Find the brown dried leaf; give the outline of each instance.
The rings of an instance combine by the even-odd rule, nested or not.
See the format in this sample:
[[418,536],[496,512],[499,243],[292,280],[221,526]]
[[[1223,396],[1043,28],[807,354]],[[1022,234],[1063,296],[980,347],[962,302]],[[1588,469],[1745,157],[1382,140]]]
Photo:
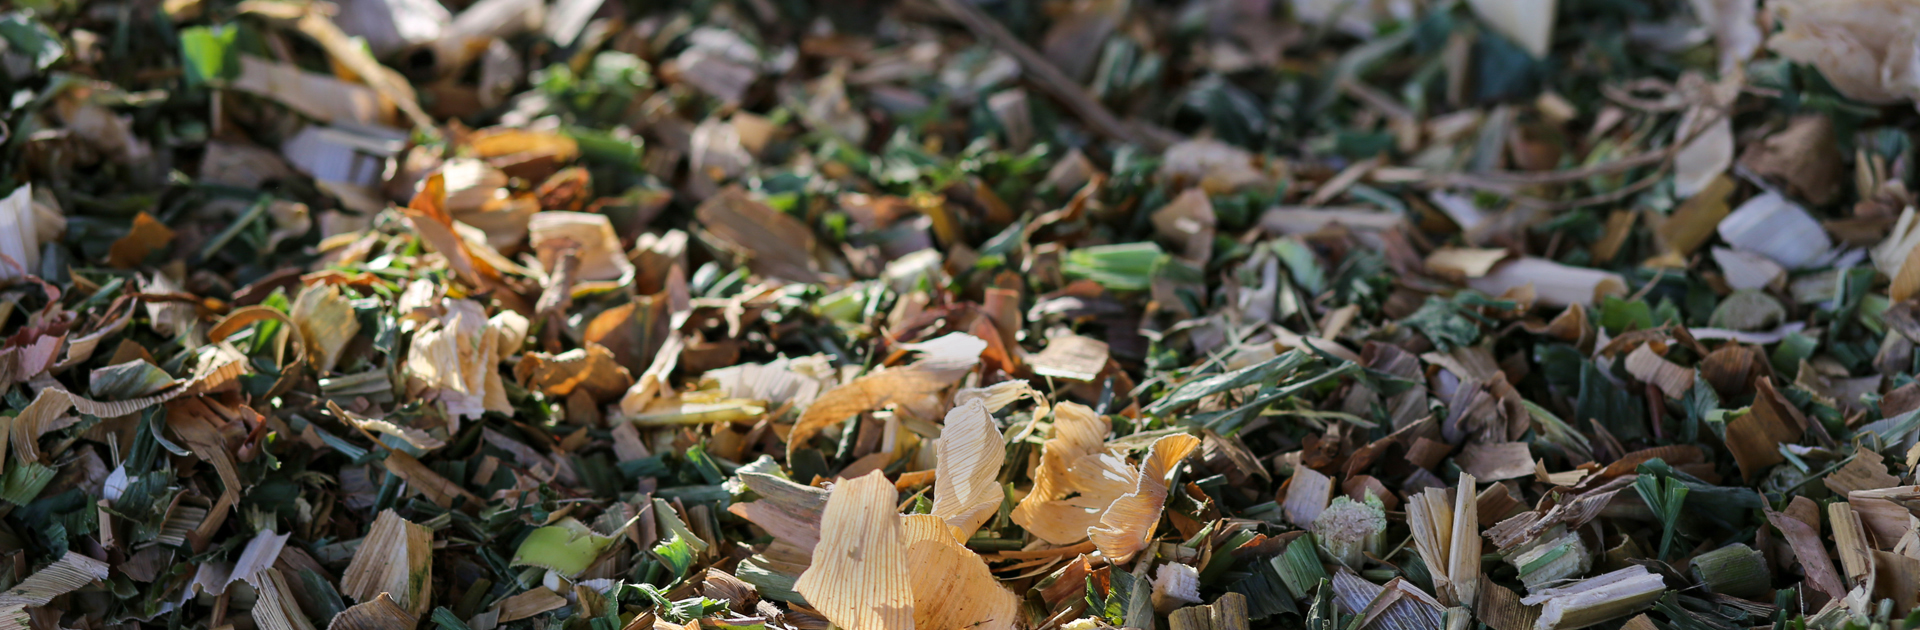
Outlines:
[[556,398],[568,396],[577,390],[586,392],[595,402],[606,402],[620,396],[634,383],[634,379],[614,358],[611,351],[599,344],[588,342],[585,346],[554,355],[536,352],[526,353],[514,369],[516,379],[525,386]]
[[[144,211],[136,215],[128,234],[110,244],[108,265],[120,269],[131,269],[141,266],[152,253],[168,246],[174,240],[175,232]],[[37,249],[34,255],[29,255],[28,259],[17,261],[32,271],[31,265],[37,261]]]
[[828,391],[806,409],[794,426],[788,438],[789,453],[807,444],[811,438],[825,428],[838,424],[857,414],[880,409],[890,405],[901,405],[920,417],[930,417],[942,411],[936,408],[944,401],[942,393],[975,365],[986,346],[985,341],[963,333],[954,333],[930,342],[904,345],[906,349],[928,352],[928,356],[910,365],[868,374]]
[[1786,514],[1768,509],[1766,515],[1770,523],[1780,530],[1807,577],[1814,587],[1835,600],[1843,599],[1848,591],[1843,585],[1819,533],[1817,515],[1813,526]]
[[813,270],[812,255],[815,244],[812,230],[803,222],[752,199],[739,187],[731,187],[704,201],[696,211],[700,223],[717,238],[747,258],[749,267],[758,273],[795,282],[818,283],[822,278]]

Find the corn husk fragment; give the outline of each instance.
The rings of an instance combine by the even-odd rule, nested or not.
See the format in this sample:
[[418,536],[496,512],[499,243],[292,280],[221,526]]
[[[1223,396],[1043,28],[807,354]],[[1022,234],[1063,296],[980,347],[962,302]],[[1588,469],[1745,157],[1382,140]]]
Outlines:
[[1354,622],[1361,627],[1393,628],[1397,629],[1440,628],[1443,605],[1404,578],[1396,577],[1383,586],[1372,583],[1346,567],[1339,567],[1333,575],[1331,582],[1335,600],[1342,610],[1359,618]]
[[1134,489],[1114,501],[1101,517],[1100,524],[1087,530],[1089,538],[1106,557],[1115,563],[1124,563],[1149,544],[1159,523],[1168,492],[1169,479],[1177,465],[1200,445],[1200,440],[1190,435],[1181,434],[1163,437],[1153,444],[1135,474]]
[[1036,405],[1031,416],[1036,419],[1046,417],[1052,410],[1046,395],[1035,389],[1026,379],[1016,379],[993,384],[985,388],[964,388],[955,393],[954,401],[956,406],[962,405],[972,400],[978,400],[984,403],[989,412],[996,413],[1022,398],[1032,399]]
[[257,594],[252,614],[255,625],[262,630],[314,630],[313,626],[294,598],[292,590],[282,571],[276,568],[269,568],[259,573],[251,583]]
[[937,443],[938,462],[932,514],[948,524],[955,540],[966,541],[987,520],[995,515],[1004,498],[1003,491],[997,480],[1005,460],[1005,451],[1002,435],[996,426],[985,402],[975,397],[947,412],[942,436]]
[[1568,266],[1542,258],[1522,257],[1500,266],[1482,277],[1469,279],[1467,283],[1470,288],[1489,295],[1501,295],[1510,290],[1531,285],[1540,304],[1556,307],[1597,304],[1605,295],[1625,296],[1627,288],[1624,278],[1616,274],[1588,268]]
[[1650,572],[1643,566],[1635,565],[1566,586],[1535,591],[1522,599],[1524,605],[1541,605],[1541,613],[1534,626],[1534,630],[1574,630],[1629,615],[1650,605],[1665,592],[1665,585],[1660,575]]
[[1777,447],[1781,442],[1794,442],[1805,430],[1807,420],[1775,389],[1770,379],[1762,378],[1757,383],[1757,392],[1751,412],[1732,419],[1727,425],[1725,442],[1745,478],[1752,479],[1763,468],[1784,460]]
[[1826,258],[1831,248],[1831,242],[1825,230],[1805,209],[1777,193],[1765,192],[1746,201],[1720,222],[1717,230],[1722,239],[1736,248],[1758,253],[1789,269],[1799,269],[1817,265]]
[[1528,606],[1521,604],[1521,598],[1511,590],[1498,584],[1483,574],[1480,582],[1478,603],[1474,609],[1474,614],[1477,620],[1496,630],[1532,630],[1539,614],[1539,606]]
[[1112,424],[1086,406],[1064,401],[1055,408],[1052,437],[1043,444],[1040,462],[1033,475],[1033,489],[1012,509],[1012,520],[1039,538],[1056,545],[1073,544],[1086,538],[1088,529],[1096,524],[1102,511],[1124,490],[1111,483],[1101,473],[1112,468],[1114,457],[1107,453],[1105,441]]
[[912,570],[913,626],[929,630],[944,628],[1012,628],[1017,620],[1018,604],[1014,594],[999,584],[982,558],[951,536],[951,529],[942,519],[929,515],[911,515],[900,518],[907,561]]
[[821,541],[813,551],[811,563],[794,588],[838,627],[879,629],[1011,627],[1017,608],[1014,596],[996,583],[981,557],[960,545],[943,519],[931,515],[899,516],[894,510],[896,495],[891,482],[879,471],[838,483],[832,492],[821,521]]
[[820,525],[829,496],[827,491],[796,483],[783,477],[762,472],[752,472],[744,469],[737,474],[741,483],[758,496],[759,500],[729,505],[728,511],[754,523],[782,542],[790,545],[810,555],[821,538]]
[[918,417],[929,418],[945,411],[940,408],[945,399],[941,394],[978,362],[980,354],[988,346],[985,341],[964,333],[954,333],[929,342],[903,345],[906,349],[924,352],[928,355],[912,364],[871,373],[828,391],[804,411],[789,435],[788,446],[790,452],[804,445],[821,430],[840,423],[856,414],[898,405]]
[[607,402],[621,396],[635,381],[625,368],[618,364],[610,350],[599,344],[588,342],[583,347],[552,355],[536,352],[526,353],[514,367],[515,379],[531,389],[542,392],[550,397],[563,398],[580,391],[597,403]]
[[[128,233],[111,244],[109,251],[108,265],[116,268],[129,269],[141,266],[155,252],[166,248],[174,240],[175,232],[143,210],[136,216]],[[37,267],[38,255],[37,248],[23,260],[22,264],[31,263]],[[11,257],[13,252],[0,251]]]
[[[1698,101],[1686,111],[1674,132],[1674,143],[1684,143],[1674,157],[1674,173],[1673,186],[1675,196],[1684,199],[1711,188],[1733,164],[1735,147],[1732,119],[1724,113],[1724,108],[1731,104],[1741,83],[1738,75],[1734,75],[1717,84],[1708,84],[1703,78],[1697,81],[1701,87],[1692,91]],[[1692,79],[1700,75],[1690,75],[1682,79]],[[1683,86],[1696,81],[1683,80]]]
[[458,432],[458,418],[476,418],[486,411],[513,413],[498,368],[503,355],[500,347],[512,334],[512,323],[498,316],[492,320],[486,317],[484,308],[478,302],[462,299],[445,299],[442,303],[444,314],[429,321],[415,334],[404,370],[444,404],[450,417],[456,421],[449,430]]
[[[1822,114],[1804,114],[1793,118],[1786,128],[1748,146],[1740,159],[1741,166],[1757,175],[1784,183],[1786,192],[1793,197],[1804,199],[1816,205],[1824,205],[1833,201],[1840,191],[1845,174],[1845,161],[1840,154],[1832,118]],[[1729,0],[1711,0],[1723,4],[1743,4]],[[1750,12],[1753,3],[1747,1],[1746,6]],[[1697,4],[1709,0],[1695,0]]]
[[1192,187],[1150,216],[1157,238],[1173,249],[1176,255],[1203,265],[1211,260],[1214,241],[1216,219],[1213,207],[1204,190]]
[[1816,67],[1838,91],[1851,98],[1875,104],[1889,104],[1920,99],[1920,68],[1916,68],[1914,51],[1920,47],[1920,6],[1899,0],[1770,0],[1766,5],[1782,27],[1767,40],[1767,47],[1785,58]]
[[808,406],[833,384],[833,375],[823,354],[795,359],[783,358],[767,364],[747,364],[707,371],[701,376],[703,387],[710,383],[731,397],[766,401],[774,406],[790,402],[801,408]]
[[877,471],[858,478],[842,481],[834,486],[822,517],[820,542],[812,552],[812,561],[795,586],[795,590],[838,627],[880,630],[909,630],[914,627],[913,608],[915,600],[904,543],[904,527],[894,508],[897,493],[884,474]]
[[1904,208],[1887,238],[1870,250],[1872,260],[1876,268],[1893,279],[1888,298],[1896,302],[1904,302],[1920,292],[1920,216],[1916,215],[1914,207],[1910,206]]
[[634,268],[622,249],[608,217],[602,214],[579,212],[550,211],[533,214],[528,224],[529,242],[538,255],[543,268],[550,273],[556,271],[560,256],[566,250],[573,249],[579,261],[578,279],[589,281],[616,280],[633,273]]
[[302,289],[292,306],[289,315],[301,330],[303,340],[308,344],[308,356],[318,373],[326,374],[332,371],[346,345],[360,331],[360,324],[350,300],[343,296],[339,287],[330,285],[311,285]]
[[430,608],[432,564],[431,560],[433,532],[430,528],[407,521],[390,509],[379,514],[340,580],[340,592],[358,602],[369,602],[383,594],[417,618]]
[[1462,473],[1458,486],[1450,498],[1447,490],[1429,487],[1423,493],[1408,498],[1408,522],[1413,534],[1416,549],[1432,574],[1437,597],[1449,605],[1473,607],[1480,573],[1480,531],[1475,500],[1475,479],[1471,474]]

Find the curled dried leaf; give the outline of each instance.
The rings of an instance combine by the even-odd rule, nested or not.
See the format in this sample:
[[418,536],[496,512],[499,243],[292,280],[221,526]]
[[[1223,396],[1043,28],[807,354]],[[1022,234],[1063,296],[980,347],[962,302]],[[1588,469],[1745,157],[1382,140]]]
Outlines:
[[1115,563],[1126,562],[1147,545],[1154,535],[1167,497],[1170,478],[1176,466],[1199,446],[1200,440],[1190,435],[1181,434],[1164,437],[1153,444],[1138,470],[1134,490],[1114,501],[1101,517],[1100,524],[1088,530],[1088,536],[1106,557]]
[[938,471],[932,513],[948,524],[955,540],[966,541],[987,520],[993,517],[1005,497],[997,479],[1005,460],[1003,438],[984,402],[975,397],[947,412],[942,436],[938,441]]
[[[1010,515],[1013,521],[1037,536],[1056,545],[1072,544],[1086,538],[1088,528],[1097,523],[1099,515],[1107,504],[1100,502],[1101,498],[1088,492],[1093,484],[1081,478],[1080,474],[1092,474],[1107,452],[1104,444],[1112,424],[1086,406],[1064,401],[1055,410],[1052,437],[1044,443],[1032,490],[1016,506]],[[1071,500],[1066,498],[1077,493],[1085,500]],[[1114,494],[1104,498],[1110,502]]]

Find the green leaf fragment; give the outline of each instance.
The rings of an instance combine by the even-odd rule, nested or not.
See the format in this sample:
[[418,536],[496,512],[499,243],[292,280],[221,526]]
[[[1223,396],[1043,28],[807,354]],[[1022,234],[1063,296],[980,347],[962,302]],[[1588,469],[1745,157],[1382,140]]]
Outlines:
[[605,551],[616,541],[616,537],[597,534],[578,520],[568,518],[558,524],[537,528],[523,540],[512,560],[512,566],[537,566],[571,577],[585,571]]

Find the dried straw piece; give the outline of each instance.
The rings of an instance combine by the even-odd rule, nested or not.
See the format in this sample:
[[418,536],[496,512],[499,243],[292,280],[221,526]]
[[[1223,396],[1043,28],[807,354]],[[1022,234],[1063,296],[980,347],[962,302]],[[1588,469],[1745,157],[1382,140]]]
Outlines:
[[405,610],[417,617],[425,613],[430,604],[432,529],[409,522],[390,509],[379,514],[342,577],[340,584],[342,593],[358,602],[369,602],[381,594],[386,594]]
[[1235,592],[1230,592],[1223,595],[1212,604],[1205,606],[1191,606],[1174,610],[1168,617],[1169,630],[1245,630],[1249,627],[1248,604],[1245,596]]
[[258,573],[250,583],[258,594],[252,614],[255,624],[262,630],[315,630],[293,597],[292,590],[281,571],[276,568],[269,568]]
[[1480,531],[1474,489],[1476,481],[1471,474],[1461,473],[1457,488],[1450,498],[1448,491],[1440,488],[1428,488],[1422,494],[1410,497],[1408,505],[1408,521],[1413,533],[1416,550],[1429,568],[1440,601],[1449,605],[1473,606],[1480,573]]
[[1305,466],[1297,466],[1293,475],[1285,485],[1286,496],[1282,504],[1282,509],[1288,520],[1295,525],[1304,528],[1310,527],[1313,522],[1329,504],[1334,484],[1328,476]]
[[1190,435],[1180,434],[1163,437],[1151,446],[1137,474],[1134,490],[1115,500],[1101,517],[1099,525],[1088,530],[1089,538],[1111,562],[1124,563],[1148,545],[1156,530],[1168,493],[1168,484],[1175,467],[1199,446],[1200,440]]
[[24,581],[0,594],[0,630],[29,630],[28,615],[24,610],[28,607],[44,606],[55,598],[79,589],[96,581],[107,579],[110,569],[108,564],[69,550],[65,556],[30,576]]
[[965,541],[989,519],[994,516],[1005,497],[997,478],[1006,459],[1002,436],[982,399],[972,398],[947,413],[942,437],[937,442],[938,462],[932,514],[948,523],[956,540]]
[[1521,598],[1511,590],[1499,585],[1483,574],[1480,579],[1478,591],[1479,595],[1474,611],[1477,620],[1497,630],[1531,630],[1536,622],[1540,612],[1538,606],[1529,606],[1521,604]]
[[418,619],[393,601],[386,593],[382,593],[372,601],[358,604],[348,608],[335,616],[328,626],[326,630],[412,630],[417,626]]
[[1542,604],[1541,613],[1534,626],[1534,630],[1574,630],[1631,614],[1651,604],[1665,592],[1665,584],[1661,577],[1638,565],[1594,577],[1566,587],[1539,590],[1522,599],[1524,605]]
[[497,622],[504,623],[519,620],[566,606],[568,602],[566,598],[545,587],[545,585],[501,600],[495,609],[498,614]]

